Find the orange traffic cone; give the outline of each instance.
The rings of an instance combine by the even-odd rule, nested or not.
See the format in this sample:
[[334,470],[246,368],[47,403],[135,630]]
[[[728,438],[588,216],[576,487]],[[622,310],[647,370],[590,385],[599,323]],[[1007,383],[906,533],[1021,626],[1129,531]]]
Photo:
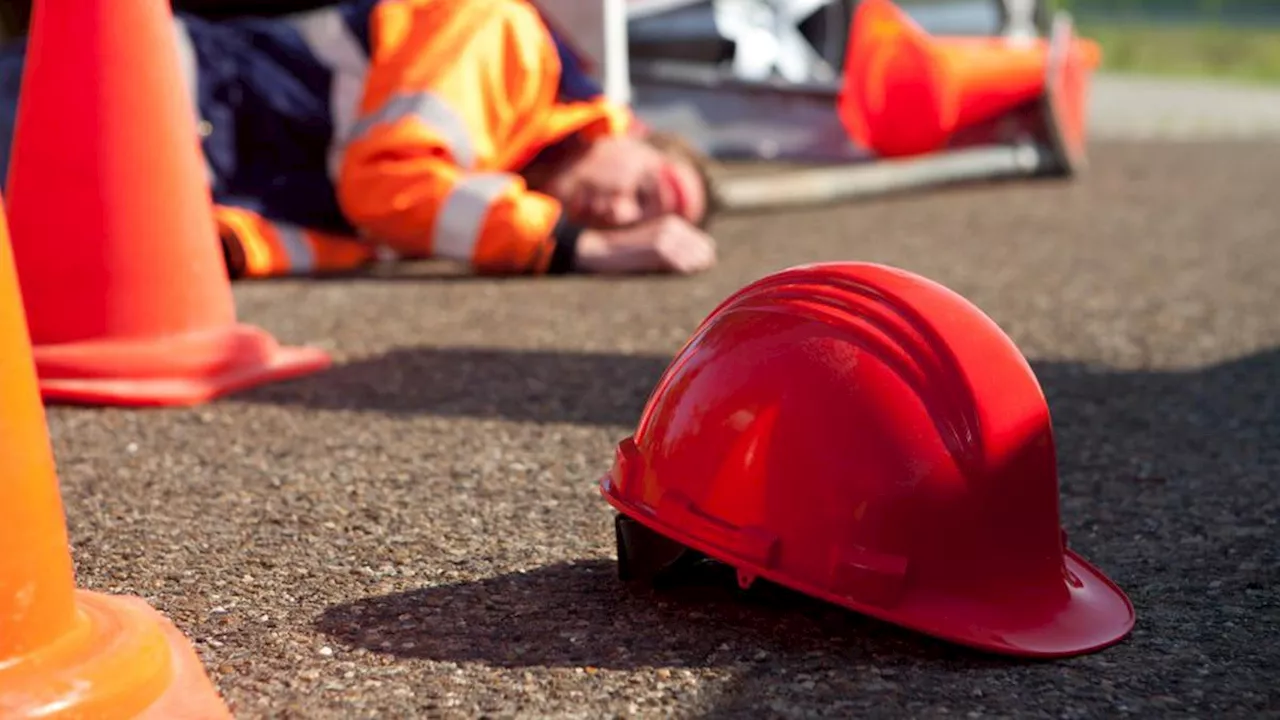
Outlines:
[[138,597],[108,595],[76,589],[53,456],[37,384],[30,342],[3,213],[0,203],[0,405],[0,718],[151,718],[169,720],[231,718],[230,713],[209,680],[193,648],[171,622]]
[[321,350],[282,347],[265,330],[237,323],[234,301],[216,236],[211,197],[198,149],[195,117],[181,73],[169,4],[145,0],[36,0],[15,132],[8,191],[15,260],[26,304],[40,386],[46,400],[129,405],[190,405],[250,386],[319,370],[331,362]]
[[[861,0],[851,25],[842,89],[838,103],[839,116],[853,140],[885,157],[925,154],[943,148],[954,132],[988,120],[1044,96],[1049,68],[1049,43],[1039,38],[1028,42],[1001,38],[933,37],[889,0]],[[1072,58],[1090,68],[1098,64],[1099,51],[1095,43],[1070,38],[1081,47],[1072,49]]]

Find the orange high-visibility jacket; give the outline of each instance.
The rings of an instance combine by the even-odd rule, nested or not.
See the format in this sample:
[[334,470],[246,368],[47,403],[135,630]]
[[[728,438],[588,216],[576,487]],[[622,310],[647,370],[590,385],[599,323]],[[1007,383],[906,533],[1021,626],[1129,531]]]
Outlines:
[[[540,152],[572,135],[592,137],[633,131],[630,113],[597,95],[569,97],[565,90],[564,48],[528,0],[353,0],[320,10],[282,18],[211,24],[190,18],[179,20],[186,67],[192,73],[221,234],[243,259],[243,275],[255,277],[346,271],[370,261],[380,246],[404,256],[458,259],[481,273],[542,273],[566,269],[556,247],[570,247],[579,230],[563,220],[557,200],[529,189],[517,171]],[[244,95],[230,114],[216,89],[220,81]],[[253,54],[226,83],[227,53]],[[316,222],[327,202],[334,206],[334,221]],[[232,142],[225,137],[233,128],[240,135]],[[235,154],[237,163],[219,159]]]

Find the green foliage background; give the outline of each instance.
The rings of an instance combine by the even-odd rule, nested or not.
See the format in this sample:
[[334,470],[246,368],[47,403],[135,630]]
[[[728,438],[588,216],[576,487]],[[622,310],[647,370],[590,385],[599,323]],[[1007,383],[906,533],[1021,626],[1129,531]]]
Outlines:
[[1280,2],[1260,0],[1052,0],[1055,6],[1072,12],[1083,34],[1098,41],[1104,49],[1104,70],[1168,75],[1208,77],[1273,84],[1280,83]]

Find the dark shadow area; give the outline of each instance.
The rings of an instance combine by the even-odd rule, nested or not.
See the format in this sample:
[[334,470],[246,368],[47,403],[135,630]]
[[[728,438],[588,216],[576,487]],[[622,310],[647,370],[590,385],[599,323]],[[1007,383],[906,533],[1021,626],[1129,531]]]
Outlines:
[[714,568],[680,586],[659,590],[619,581],[613,560],[591,560],[547,566],[526,572],[366,599],[329,608],[316,622],[319,631],[351,646],[407,658],[475,662],[501,667],[594,667],[623,670],[644,667],[696,667],[734,663],[740,656],[761,661],[820,651],[848,660],[897,658],[893,662],[923,658],[998,666],[1009,661],[936,642],[762,582],[748,591],[738,590],[731,573]]
[[[486,284],[530,282],[563,284],[568,283],[605,283],[615,285],[633,280],[681,282],[683,276],[656,272],[625,275],[598,275],[570,273],[556,276],[521,274],[478,274],[462,263],[433,259],[413,259],[376,263],[349,271],[304,278],[287,278],[312,283],[334,282],[349,283],[355,282],[374,283],[481,283]],[[241,280],[237,282],[273,282],[275,278]]]
[[[717,694],[714,717],[895,716],[988,714],[1061,716],[1068,704],[1078,716],[1110,716],[1122,707],[1142,717],[1189,713],[1207,716],[1254,716],[1276,709],[1273,680],[1280,671],[1280,351],[1274,350],[1186,372],[1113,371],[1069,363],[1040,362],[1034,365],[1051,405],[1058,445],[1063,521],[1074,549],[1098,566],[1128,593],[1138,611],[1138,627],[1124,643],[1095,655],[1054,662],[1009,661],[956,647],[774,588],[740,592],[730,578],[710,576],[689,585],[656,590],[619,582],[613,561],[586,561],[363,600],[330,609],[318,622],[319,629],[347,644],[404,657],[485,663],[501,667],[584,666],[623,669],[651,666],[733,668],[735,679]],[[366,404],[401,411],[493,414],[530,420],[569,419],[632,423],[666,359],[623,356],[421,350],[393,354],[354,371],[345,380],[348,402],[356,402],[353,387],[366,387]],[[410,391],[407,377],[425,388],[460,371],[472,388],[489,383],[489,404],[428,390]]]
[[[408,282],[432,282],[436,283],[489,281],[507,279],[511,276],[487,277],[468,272],[461,264],[432,260],[402,261],[382,263],[375,263],[358,269],[305,278],[305,282],[314,283],[339,282],[343,283],[358,282],[387,283]],[[272,282],[272,278],[241,281],[239,282]]]
[[531,422],[561,422],[602,425],[634,425],[647,397],[671,359],[664,356],[575,353],[468,348],[419,348],[401,348],[377,357],[337,366],[326,372],[292,381],[258,388],[235,396],[241,401],[300,406],[315,409],[348,409],[386,413],[491,418]]

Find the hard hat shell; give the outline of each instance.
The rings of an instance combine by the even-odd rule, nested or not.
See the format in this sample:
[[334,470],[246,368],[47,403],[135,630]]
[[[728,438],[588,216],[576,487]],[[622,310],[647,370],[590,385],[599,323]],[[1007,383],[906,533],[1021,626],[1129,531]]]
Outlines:
[[744,287],[715,308],[675,357],[650,396],[634,434],[619,444],[613,469],[600,481],[603,495],[618,511],[670,539],[736,568],[744,585],[759,577],[898,625],[983,650],[1022,656],[1065,656],[1097,650],[1123,639],[1135,622],[1133,607],[1121,589],[1066,546],[1060,520],[1055,448],[1047,403],[1032,370],[1007,335],[979,309],[951,290],[917,275],[873,263],[824,263],[783,270]]

